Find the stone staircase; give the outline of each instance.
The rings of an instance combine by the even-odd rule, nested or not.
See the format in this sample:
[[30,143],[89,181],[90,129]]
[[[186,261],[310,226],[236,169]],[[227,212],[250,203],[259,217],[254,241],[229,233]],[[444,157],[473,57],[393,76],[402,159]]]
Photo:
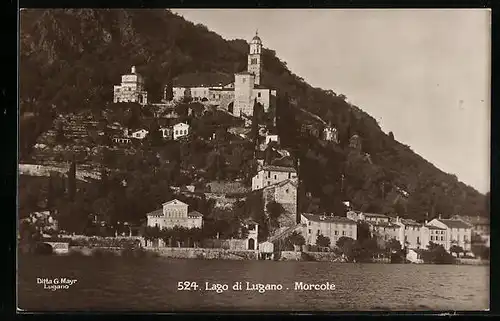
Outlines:
[[301,223],[295,225],[278,229],[274,235],[270,236],[268,240],[269,242],[273,242],[278,240],[283,239],[287,237],[293,233],[295,231],[303,227]]

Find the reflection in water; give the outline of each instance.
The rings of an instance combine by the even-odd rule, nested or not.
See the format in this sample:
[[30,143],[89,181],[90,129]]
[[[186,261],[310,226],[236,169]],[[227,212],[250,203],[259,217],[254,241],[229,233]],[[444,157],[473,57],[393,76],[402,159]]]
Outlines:
[[[105,258],[83,257],[19,257],[19,307],[26,310],[127,310],[150,311],[191,311],[195,310],[214,311],[284,310],[293,311],[420,310],[484,310],[489,308],[489,266],[441,265],[340,264],[324,262],[223,261],[187,260],[175,260],[160,258],[133,259],[117,257]],[[65,278],[78,279],[77,283],[64,290],[50,291],[37,284],[37,278]],[[294,291],[295,282],[312,283],[335,283],[335,291]],[[267,291],[263,293],[245,290],[247,281],[253,283],[280,283],[283,287],[283,291]],[[205,282],[228,285],[229,290],[221,293],[205,290]],[[197,282],[198,290],[186,291],[177,291],[178,282]],[[231,290],[235,282],[242,282],[242,291]]]

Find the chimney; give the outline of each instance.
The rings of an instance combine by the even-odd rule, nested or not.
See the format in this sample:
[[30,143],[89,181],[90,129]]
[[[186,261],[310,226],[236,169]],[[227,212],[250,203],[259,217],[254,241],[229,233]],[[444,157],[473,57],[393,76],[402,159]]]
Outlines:
[[133,66],[131,68],[131,73],[134,74],[136,73],[136,68],[137,67]]

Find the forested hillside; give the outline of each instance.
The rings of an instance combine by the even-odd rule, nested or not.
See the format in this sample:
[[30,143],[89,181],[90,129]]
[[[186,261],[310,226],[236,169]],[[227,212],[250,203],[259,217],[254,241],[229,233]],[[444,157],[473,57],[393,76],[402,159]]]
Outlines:
[[[196,25],[166,10],[111,10],[73,9],[69,10],[25,10],[21,12],[21,56],[20,60],[21,126],[21,158],[27,158],[38,136],[49,128],[55,115],[91,109],[97,110],[106,108],[112,103],[113,85],[119,83],[121,75],[128,72],[131,65],[137,66],[137,70],[146,77],[146,87],[150,101],[160,101],[163,87],[183,75],[215,73],[229,76],[246,68],[248,45],[245,40],[227,41],[202,25]],[[440,213],[445,217],[456,214],[473,215],[489,215],[486,197],[470,187],[458,181],[456,176],[442,172],[406,146],[398,142],[392,133],[384,133],[374,118],[345,101],[345,97],[332,91],[312,87],[290,71],[274,50],[266,49],[263,58],[264,67],[263,84],[276,88],[280,96],[277,108],[279,118],[277,126],[284,143],[300,160],[304,184],[303,211],[338,211],[342,200],[350,200],[355,209],[387,213],[419,219],[431,219]],[[299,125],[312,120],[299,109],[308,110],[339,129],[339,145],[324,144],[313,135],[299,134]],[[360,148],[350,148],[349,139],[356,134],[360,137]],[[284,122],[297,126],[283,126]]]

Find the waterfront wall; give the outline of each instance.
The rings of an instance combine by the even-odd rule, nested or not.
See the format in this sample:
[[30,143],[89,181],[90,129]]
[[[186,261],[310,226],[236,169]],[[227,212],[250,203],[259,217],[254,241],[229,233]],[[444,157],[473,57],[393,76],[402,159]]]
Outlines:
[[163,257],[183,259],[211,259],[234,260],[258,260],[258,251],[250,250],[235,250],[221,249],[199,248],[184,248],[164,247],[159,248],[147,248],[146,250],[150,252],[156,253]]
[[470,258],[457,258],[455,262],[457,263],[455,264],[468,265],[490,265],[490,261],[489,260],[485,260]]

